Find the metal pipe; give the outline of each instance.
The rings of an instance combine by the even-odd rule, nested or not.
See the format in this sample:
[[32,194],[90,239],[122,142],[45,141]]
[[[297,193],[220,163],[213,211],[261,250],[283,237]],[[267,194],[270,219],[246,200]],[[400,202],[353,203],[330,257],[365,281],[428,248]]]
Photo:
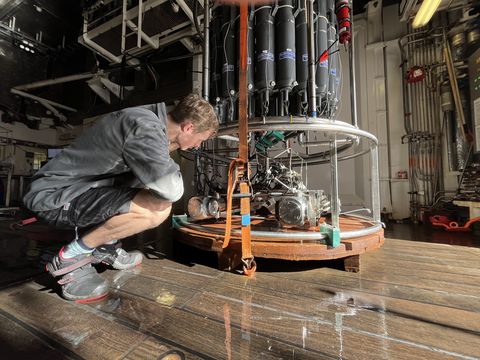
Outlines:
[[[429,155],[427,150],[428,146],[428,140],[423,141],[425,142],[420,143],[420,149],[423,161],[422,166],[422,175],[424,179],[424,205],[428,205],[429,189],[429,164],[428,166],[429,159]],[[419,85],[421,93],[421,100],[420,105],[422,110],[423,118],[423,126],[422,130],[428,135],[430,135],[429,128],[429,113],[428,98],[427,90],[425,85],[425,81],[421,81]],[[426,66],[425,51],[427,44],[425,38],[419,51],[419,55],[420,65]]]
[[78,111],[74,108],[72,108],[50,100],[46,99],[21,91],[18,90],[12,87],[11,92],[13,94],[15,94],[23,97],[32,99],[38,101],[38,102],[46,104],[63,109],[69,111],[74,112]]
[[[223,140],[226,140],[238,142],[239,140],[239,138],[231,135],[223,135],[216,137]],[[217,151],[219,151],[218,149]]]
[[[340,238],[342,239],[346,239],[355,238],[372,234],[382,229],[383,227],[381,223],[361,230],[357,230],[340,232]],[[378,220],[374,220],[371,222],[380,222],[380,216],[378,216]]]
[[[209,37],[210,21],[210,15],[209,0],[204,0],[204,32],[203,51],[203,55],[202,59],[203,63],[203,71],[202,76],[203,76],[202,80],[203,84],[203,97],[207,102],[209,99],[210,75],[209,62],[210,64],[210,41]],[[195,0],[193,1],[199,1]]]
[[457,165],[456,158],[454,150],[455,140],[455,130],[453,127],[454,122],[453,115],[453,111],[446,111],[444,117],[446,142],[447,146],[446,148],[447,152],[447,156],[449,171],[458,171]]
[[[429,204],[433,204],[434,200],[434,195],[437,190],[437,186],[438,182],[437,177],[438,170],[441,168],[441,164],[438,162],[437,149],[438,123],[440,121],[438,110],[436,107],[435,98],[437,97],[432,93],[432,89],[428,86],[427,87],[429,95],[429,106],[431,114],[431,119],[430,124],[432,136],[431,147],[431,158],[430,162],[431,178],[431,188],[430,195]],[[427,58],[429,66],[430,68],[434,61],[432,55],[432,44],[427,49]],[[428,74],[427,80],[431,80],[431,69]],[[438,92],[434,93],[438,95]],[[427,81],[427,86],[429,83]]]
[[93,77],[102,75],[104,72],[100,72],[96,73],[90,73],[71,75],[52,79],[39,81],[28,84],[15,86],[13,89],[23,91],[42,87],[52,85],[70,82],[89,79]]
[[[306,147],[313,146],[330,146],[331,142],[332,141],[305,141],[298,139],[298,144],[302,146],[308,146]],[[352,143],[356,140],[349,138],[345,139],[340,139],[335,142],[338,144],[354,144]]]
[[7,182],[5,198],[5,207],[9,207],[10,204],[11,192],[12,175],[13,171],[13,165],[9,168],[7,176]]
[[378,145],[372,143],[370,147],[371,149],[370,153],[371,157],[371,189],[372,207],[373,217],[374,221],[380,222],[381,218],[380,217],[380,200],[379,177],[379,173],[378,150]]
[[336,134],[334,134],[331,140],[330,145],[330,159],[331,193],[331,210],[332,226],[339,229],[339,202],[338,195],[339,197],[338,186],[338,162],[337,155]]
[[461,130],[464,139],[467,139],[464,127],[465,125],[465,117],[462,104],[460,97],[457,79],[449,45],[448,40],[445,40],[446,45],[444,50],[447,68],[453,95],[455,104],[455,108],[457,112],[459,122],[459,126]]
[[309,65],[308,70],[308,85],[309,103],[310,113],[313,118],[316,118],[317,114],[316,109],[316,100],[315,77],[315,66],[316,62],[315,53],[314,22],[314,15],[313,6],[314,0],[307,0],[307,26],[308,48],[308,61]]
[[351,23],[351,30],[352,34],[350,44],[348,48],[349,52],[349,56],[350,84],[350,90],[351,108],[352,124],[356,127],[358,127],[357,109],[356,98],[356,86],[355,71],[354,40],[355,36],[354,31],[354,27],[353,18],[352,16]]
[[138,23],[137,43],[137,47],[140,48],[141,48],[142,33],[143,15],[143,0],[139,0],[138,5],[138,19],[137,23]]
[[[408,90],[407,89],[407,85],[405,81],[402,81],[403,104],[404,114],[404,128],[407,135],[411,132],[411,128],[409,124],[409,120],[408,119],[411,119],[411,108],[411,103]],[[406,70],[405,72],[405,68],[406,58],[405,51],[399,39],[399,41],[398,41],[401,54],[401,59],[402,77],[405,76]],[[410,114],[408,118],[406,114]]]
[[127,16],[126,18],[127,10],[127,0],[123,0],[122,9],[122,25],[121,30],[122,28],[121,45],[121,53],[123,54],[125,53],[126,43],[126,34]]

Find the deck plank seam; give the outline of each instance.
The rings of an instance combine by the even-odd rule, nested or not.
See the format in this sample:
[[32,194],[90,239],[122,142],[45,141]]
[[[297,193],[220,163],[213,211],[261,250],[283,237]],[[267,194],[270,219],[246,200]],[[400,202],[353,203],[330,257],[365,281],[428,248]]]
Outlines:
[[[182,350],[186,351],[203,359],[208,360],[216,360],[213,358],[196,350],[188,348],[187,346],[178,343],[172,340],[166,338],[151,331],[147,329],[142,329],[134,324],[126,320],[118,318],[116,316],[97,309],[87,304],[81,304],[80,306],[85,309],[89,312],[101,317],[104,314],[109,314],[112,318],[111,320],[131,330],[133,330],[146,336],[143,340],[136,345],[138,346],[149,337],[152,337],[164,343]],[[122,290],[119,291],[132,295],[137,296],[146,300],[154,302],[151,300],[138,295],[129,293]],[[159,306],[166,306],[153,302],[159,305]]]
[[[311,282],[298,279],[293,280],[295,281],[305,283],[310,285],[323,286],[329,287],[331,289],[337,289],[340,291],[344,292],[345,290],[349,291],[353,291],[372,295],[385,297],[388,298],[401,300],[410,301],[422,304],[432,305],[460,310],[468,311],[474,313],[479,313],[480,311],[476,311],[466,310],[462,308],[455,307],[443,305],[438,304],[429,302],[414,300],[407,298],[397,297],[387,294],[370,291],[366,291],[365,289],[351,288],[352,287],[332,286],[331,284],[322,282]],[[269,274],[271,276],[279,279],[283,279],[282,277]],[[421,289],[427,291],[433,291],[428,289]],[[418,287],[413,289],[419,289]],[[456,293],[451,295],[457,295]],[[258,287],[262,287],[261,285]],[[322,291],[325,289],[321,289]]]
[[[283,339],[273,338],[274,340],[286,345],[292,346],[298,349],[302,350],[306,350],[315,353],[319,355],[326,356],[333,359],[337,359],[337,357],[333,357],[330,355],[319,351],[315,349],[311,349],[303,348],[297,344],[282,340]],[[205,318],[206,315],[197,313],[185,307],[185,303],[182,307],[174,306],[176,305],[170,307],[178,310],[195,316],[201,318]],[[157,304],[161,306],[166,306],[157,303],[150,298],[144,297],[144,296],[129,292],[122,289],[117,290],[123,292],[129,295],[133,296],[137,296],[147,301]],[[224,324],[224,322],[214,318],[208,316],[208,319],[215,322],[220,324]],[[260,332],[255,333],[266,339],[273,339],[269,336]],[[230,324],[237,329],[242,330],[242,326],[232,323]],[[119,321],[124,321],[123,319]]]
[[0,316],[1,316],[12,321],[29,333],[34,336],[41,341],[46,345],[56,351],[60,351],[63,354],[73,359],[78,360],[82,360],[86,359],[74,352],[64,345],[45,333],[31,324],[12,315],[0,308]]
[[[355,329],[349,326],[340,325],[342,329],[355,333],[378,338],[411,346],[440,353],[447,355],[469,360],[477,360],[477,358],[467,355],[442,349],[427,345],[382,334],[378,334],[368,331],[359,329]],[[250,303],[249,305],[271,311],[296,317],[302,320],[314,321],[315,322],[324,325],[328,325],[336,328],[338,325],[327,320],[322,320],[314,317],[310,317],[295,313],[284,311],[260,304]],[[214,296],[230,301],[239,303],[243,305],[245,301],[217,294],[211,294]]]

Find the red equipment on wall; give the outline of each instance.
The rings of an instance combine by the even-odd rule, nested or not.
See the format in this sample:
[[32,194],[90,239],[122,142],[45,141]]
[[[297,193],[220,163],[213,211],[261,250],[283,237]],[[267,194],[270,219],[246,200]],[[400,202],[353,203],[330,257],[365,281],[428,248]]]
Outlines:
[[419,82],[424,80],[426,75],[425,72],[424,68],[420,66],[413,66],[408,70],[406,79],[407,83],[414,83]]
[[338,31],[339,41],[342,45],[350,42],[352,36],[351,31],[351,11],[350,7],[349,0],[337,0],[335,4],[335,12],[337,17],[338,25],[339,30]]

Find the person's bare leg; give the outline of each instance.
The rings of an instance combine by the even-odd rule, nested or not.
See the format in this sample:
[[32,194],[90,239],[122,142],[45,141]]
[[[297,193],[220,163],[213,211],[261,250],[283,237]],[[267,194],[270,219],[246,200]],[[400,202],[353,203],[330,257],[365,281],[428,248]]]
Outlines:
[[[47,269],[53,277],[63,276],[60,281],[63,297],[69,300],[87,301],[104,297],[108,292],[109,287],[108,282],[100,276],[91,265],[96,262],[102,262],[111,266],[115,269],[122,270],[130,269],[140,264],[143,258],[142,254],[137,252],[129,253],[120,248],[115,248],[114,252],[106,248],[106,243],[112,240],[120,239],[159,225],[168,217],[171,209],[171,203],[162,200],[155,197],[146,190],[142,190],[132,200],[129,213],[115,216],[88,233],[81,239],[76,239],[69,244],[64,251],[64,247],[47,265]],[[88,250],[82,247],[91,247]]]
[[131,204],[129,213],[114,216],[88,233],[83,235],[82,238],[85,245],[91,248],[95,248],[111,241],[121,239],[141,232],[159,225],[166,220],[170,213],[171,209],[171,203],[157,198],[146,190],[141,190],[134,198]]

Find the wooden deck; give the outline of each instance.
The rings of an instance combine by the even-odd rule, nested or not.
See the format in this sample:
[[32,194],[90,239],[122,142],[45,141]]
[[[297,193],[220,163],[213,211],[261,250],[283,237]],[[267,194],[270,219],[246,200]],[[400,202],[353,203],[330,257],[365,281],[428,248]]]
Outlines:
[[43,273],[6,286],[0,292],[0,359],[159,359],[171,349],[170,359],[181,359],[181,354],[189,359],[480,359],[480,249],[448,245],[386,239],[384,247],[361,256],[361,272],[353,273],[322,267],[322,263],[260,262],[255,279],[216,270],[214,266],[184,264],[156,256],[152,251],[141,268],[131,273],[108,270],[102,273],[112,281],[112,293],[106,301],[90,304],[76,304],[62,300],[51,288],[51,279]]

